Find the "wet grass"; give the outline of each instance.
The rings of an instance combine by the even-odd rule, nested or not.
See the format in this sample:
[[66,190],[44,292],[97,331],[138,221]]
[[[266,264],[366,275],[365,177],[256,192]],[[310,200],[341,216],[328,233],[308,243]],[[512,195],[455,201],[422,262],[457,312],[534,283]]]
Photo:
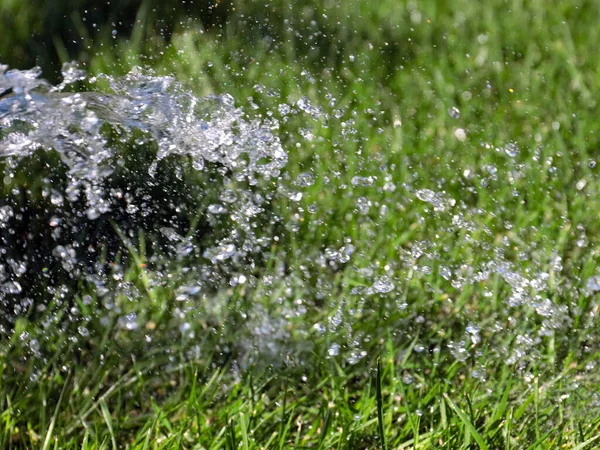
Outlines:
[[[293,6],[277,1],[266,7],[240,1],[226,27],[206,33],[192,27],[178,29],[168,46],[160,39],[142,40],[142,21],[129,41],[89,42],[89,71],[121,74],[139,63],[176,76],[201,94],[228,92],[247,110],[281,119],[279,133],[291,159],[281,185],[292,188],[300,173],[310,172],[315,180],[298,203],[279,195],[272,208],[286,226],[273,226],[279,238],[262,266],[248,271],[249,283],[181,303],[175,300],[177,283],[184,284],[183,268],[157,268],[143,259],[143,248],[135,250],[135,265],[123,268],[114,260],[115,290],[127,285],[134,293],[117,296],[120,309],[138,314],[138,329],[124,328],[116,310],[106,311],[81,300],[95,292],[83,283],[75,311],[60,306],[59,293],[39,320],[22,319],[1,346],[0,448],[167,449],[191,448],[444,449],[593,449],[600,443],[598,299],[585,291],[586,280],[597,272],[600,229],[598,103],[599,73],[597,4],[575,0],[551,7],[545,1],[437,2],[379,2]],[[497,270],[475,282],[471,274],[484,271],[490,261],[510,263],[508,271],[545,284],[525,305],[508,306],[514,290]],[[328,124],[301,113],[282,118],[277,106],[305,96],[331,116]],[[417,189],[431,189],[457,201],[442,212],[415,198]],[[368,294],[367,289],[382,275],[388,275],[396,287],[387,294]],[[348,262],[323,256],[351,243],[356,248]],[[463,286],[445,280],[443,267],[452,268],[453,279],[472,277]],[[504,147],[514,143],[520,151],[511,157]],[[311,129],[311,141],[300,136],[299,129]],[[447,113],[452,106],[461,110],[459,119]],[[557,307],[546,315],[544,299]],[[457,128],[465,129],[466,140],[458,139]],[[479,327],[477,334],[466,331],[468,324]]]

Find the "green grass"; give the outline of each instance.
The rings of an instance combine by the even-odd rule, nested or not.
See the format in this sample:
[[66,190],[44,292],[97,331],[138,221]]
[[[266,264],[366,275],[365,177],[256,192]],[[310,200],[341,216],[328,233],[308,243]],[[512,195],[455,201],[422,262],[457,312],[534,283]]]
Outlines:
[[[226,27],[205,32],[193,26],[177,26],[170,45],[158,38],[146,38],[142,19],[130,39],[86,41],[90,73],[124,74],[135,64],[173,75],[200,94],[229,92],[246,111],[280,119],[279,134],[291,160],[278,186],[304,192],[299,203],[280,192],[273,201],[273,214],[283,218],[271,226],[279,238],[262,266],[248,271],[248,283],[182,302],[175,300],[177,289],[191,277],[175,266],[142,263],[143,247],[125,249],[135,261],[112,286],[118,307],[105,312],[91,287],[83,285],[76,312],[62,306],[58,292],[37,320],[21,319],[0,345],[0,448],[89,449],[256,449],[261,448],[372,449],[597,449],[600,433],[598,356],[600,349],[597,296],[585,293],[586,280],[598,272],[600,191],[596,162],[600,155],[597,93],[600,87],[600,28],[596,23],[598,6],[593,2],[571,0],[554,6],[543,0],[471,2],[307,2],[300,6],[277,0],[267,5],[246,1],[234,2]],[[295,102],[305,95],[329,117],[328,123],[301,113],[283,120],[277,105]],[[541,283],[539,290],[528,285],[526,304],[510,306],[514,278],[497,273],[501,262],[507,271]],[[417,189],[430,189],[457,203],[440,212],[416,198]],[[388,294],[369,294],[368,287],[385,274],[396,286]],[[127,330],[116,309],[137,314],[139,329]],[[347,263],[327,256],[351,243],[356,248]],[[302,189],[294,184],[300,173],[312,173],[315,183]],[[452,268],[454,284],[442,277],[443,267]],[[520,150],[510,157],[503,147],[514,142]],[[454,137],[456,128],[467,130],[464,142]],[[552,305],[551,317],[544,316],[544,299]],[[454,106],[461,110],[457,120],[447,113]],[[311,141],[301,137],[300,129],[312,131]],[[92,306],[81,301],[85,293],[93,296]],[[469,324],[480,327],[479,334],[466,331]]]

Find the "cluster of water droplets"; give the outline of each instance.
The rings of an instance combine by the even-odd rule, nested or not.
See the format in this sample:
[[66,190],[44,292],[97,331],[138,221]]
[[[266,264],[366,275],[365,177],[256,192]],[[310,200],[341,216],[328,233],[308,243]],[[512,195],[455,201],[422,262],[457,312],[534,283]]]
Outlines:
[[[227,265],[252,264],[253,255],[260,257],[262,247],[269,247],[272,236],[262,233],[259,224],[269,227],[270,219],[264,212],[269,209],[273,184],[267,181],[278,178],[288,159],[276,131],[279,125],[276,120],[248,117],[229,94],[199,98],[173,78],[137,68],[121,78],[104,75],[89,78],[74,62],[63,66],[63,83],[53,86],[43,79],[38,68],[22,71],[0,66],[0,153],[5,191],[0,200],[0,246],[5,260],[0,266],[0,302],[4,303],[3,330],[17,317],[33,309],[42,313],[53,296],[72,303],[78,279],[86,280],[107,308],[114,309],[116,295],[135,298],[141,288],[126,280],[126,264],[163,267],[165,260],[184,267],[188,258],[198,261],[179,271],[195,281],[177,288],[176,299],[190,298],[212,288],[244,280]],[[86,92],[68,92],[72,83],[86,83]],[[123,316],[128,328],[137,327],[135,315]],[[162,281],[150,280],[144,288],[150,290]],[[131,254],[128,263],[122,260],[123,249]],[[113,281],[123,281],[118,289],[108,288]],[[147,244],[138,231],[146,232]]]
[[[24,213],[8,198],[17,198],[29,188],[13,179],[21,162],[38,150],[55,151],[65,168],[67,184],[60,190],[49,173],[41,193],[53,209],[43,219],[52,239],[51,260],[45,259],[34,269],[33,260],[12,255],[0,267],[1,297],[10,315],[26,314],[36,302],[23,294],[23,280],[31,270],[52,271],[53,264],[84,279],[94,288],[80,300],[86,307],[98,302],[118,315],[122,330],[144,330],[149,341],[156,324],[130,305],[137,298],[159,294],[172,295],[178,332],[191,342],[197,337],[193,324],[219,321],[232,309],[241,317],[246,337],[234,343],[244,351],[273,362],[286,355],[286,364],[302,364],[299,354],[312,352],[311,335],[330,341],[326,357],[344,359],[349,365],[362,361],[377,330],[366,330],[362,317],[377,313],[383,321],[399,312],[404,321],[391,331],[398,339],[409,338],[421,327],[447,336],[444,349],[416,340],[412,350],[418,354],[436,354],[443,350],[459,361],[474,361],[473,377],[486,377],[482,341],[489,342],[518,325],[523,330],[509,347],[503,343],[490,347],[505,362],[525,367],[539,356],[536,350],[544,339],[571,326],[574,308],[560,302],[561,256],[532,258],[535,248],[518,241],[507,222],[499,233],[487,224],[496,219],[494,211],[472,206],[441,188],[422,187],[418,181],[397,180],[395,165],[381,163],[381,173],[358,170],[346,186],[343,173],[333,168],[318,176],[308,166],[293,176],[286,172],[287,152],[283,149],[281,128],[297,121],[302,124],[285,137],[295,148],[319,146],[322,128],[336,129],[330,144],[337,149],[337,139],[353,139],[362,153],[354,115],[329,98],[323,108],[306,97],[280,104],[263,116],[245,113],[228,94],[199,99],[174,79],[138,69],[121,78],[100,75],[90,79],[76,65],[65,65],[62,84],[54,87],[39,78],[39,71],[0,71],[0,91],[13,91],[0,100],[0,154],[5,165],[4,184],[12,189],[0,205],[0,228],[3,248],[8,250]],[[374,244],[379,237],[394,242],[395,257],[375,257],[347,236],[330,240],[326,246],[301,248],[292,253],[284,236],[308,231],[326,235],[328,207],[320,204],[318,196],[305,202],[315,184],[351,193],[352,208],[344,219],[364,232]],[[88,240],[84,248],[73,240],[72,229],[113,217],[137,216],[130,228],[115,231],[136,264],[153,268],[140,283],[128,279],[124,262],[117,260],[118,249],[101,264],[96,256],[90,264]],[[399,239],[399,235],[378,236],[378,223],[408,210],[418,212],[411,227],[429,229],[428,239]],[[480,185],[467,188],[474,192],[496,182],[500,173],[494,164],[483,164],[478,173],[467,167],[458,177],[470,183],[478,175]],[[155,255],[143,260],[137,228],[141,224],[156,241]],[[49,297],[69,299],[69,282],[62,280],[43,288]],[[514,159],[520,154],[518,144],[510,142],[496,148],[484,145],[482,149]],[[247,290],[263,302],[233,308],[230,302],[234,291],[243,299]],[[430,297],[432,317],[413,308],[414,298]],[[600,279],[596,275],[578,290],[589,295],[600,291]],[[494,318],[479,314],[477,305],[497,301]],[[125,166],[127,177],[134,179],[132,186],[110,184]],[[184,189],[191,172],[200,188],[177,196],[177,189]],[[271,209],[275,198],[289,201],[283,215]],[[78,81],[93,88],[85,92],[65,92]],[[453,316],[452,330],[436,330],[439,322]],[[182,204],[154,204],[157,198],[168,203],[171,189]],[[255,86],[257,96],[276,96],[262,86]],[[454,106],[447,111],[452,119],[460,120],[460,111]],[[454,135],[462,143],[468,136],[461,127]],[[511,167],[508,177],[519,178],[519,171]],[[178,187],[164,184],[164,180],[183,182]],[[275,264],[264,263],[276,250]],[[88,330],[83,324],[77,331],[84,338]],[[159,175],[167,169],[174,173],[172,178]],[[221,351],[231,352],[230,343],[224,343]],[[341,274],[341,286],[331,281]],[[160,211],[166,220],[154,220]],[[191,224],[197,217],[201,230]],[[251,100],[251,110],[261,109]],[[406,384],[415,380],[406,373]],[[143,220],[151,216],[152,227]]]
[[254,184],[256,175],[267,178],[277,176],[286,163],[287,156],[274,132],[279,124],[273,120],[247,120],[242,110],[235,107],[234,98],[227,94],[200,99],[170,76],[157,76],[146,70],[135,68],[125,76],[116,78],[102,75],[88,79],[90,86],[103,81],[109,82],[107,92],[63,92],[69,84],[86,79],[85,73],[68,63],[63,70],[64,81],[59,86],[52,86],[40,78],[41,72],[38,68],[24,71],[8,70],[6,66],[0,66],[0,91],[11,91],[15,94],[2,100],[0,115],[3,137],[0,149],[2,156],[21,156],[41,147],[58,151],[71,168],[74,178],[90,180],[107,175],[111,168],[102,166],[114,154],[101,130],[104,125],[116,125],[127,130],[141,130],[157,143],[159,160],[171,154],[188,155],[192,157],[195,169],[202,170],[206,162],[218,163],[236,172],[237,178],[244,177]]
[[[382,321],[397,311],[406,311],[403,327],[392,332],[396,335],[414,336],[415,328],[436,329],[449,315],[454,318],[440,334],[449,336],[445,348],[456,360],[474,362],[473,377],[484,379],[489,359],[484,353],[491,350],[501,362],[518,367],[527,378],[529,365],[543,358],[541,349],[549,339],[563,339],[581,313],[578,303],[581,296],[588,296],[600,290],[597,275],[580,284],[564,271],[562,259],[556,250],[549,256],[540,251],[540,242],[524,240],[521,236],[531,230],[514,230],[511,223],[497,216],[503,210],[490,203],[489,210],[471,206],[464,200],[441,189],[414,188],[412,183],[395,184],[390,176],[374,173],[370,176],[353,177],[352,184],[360,189],[361,195],[355,198],[355,213],[366,218],[357,219],[362,228],[371,233],[372,243],[378,242],[378,222],[390,217],[391,211],[405,211],[404,202],[412,203],[411,210],[423,209],[414,226],[423,229],[431,238],[408,241],[397,249],[399,256],[391,258],[367,256],[361,251],[355,253],[350,238],[346,243],[354,251],[347,253],[347,246],[326,249],[320,259],[322,267],[347,267],[354,287],[344,294],[345,298],[330,310],[328,321],[316,323],[313,328],[321,333],[330,333],[333,341],[329,350],[330,358],[344,353],[348,363],[357,363],[364,354],[362,348],[372,337],[364,334],[359,317],[368,312],[379,311]],[[465,178],[482,177],[482,190],[507,172],[513,177],[522,176],[514,169],[512,159],[501,170],[491,165],[484,165],[477,176],[470,169]],[[515,158],[519,151],[517,144],[510,142],[504,146],[488,149]],[[419,312],[413,305],[423,302],[423,297],[432,298],[434,315]],[[440,347],[428,348],[427,340],[418,341],[412,350],[416,353],[441,351]],[[393,242],[399,236],[392,234],[383,238]],[[379,214],[372,209],[377,205]],[[518,330],[513,340],[511,334]]]

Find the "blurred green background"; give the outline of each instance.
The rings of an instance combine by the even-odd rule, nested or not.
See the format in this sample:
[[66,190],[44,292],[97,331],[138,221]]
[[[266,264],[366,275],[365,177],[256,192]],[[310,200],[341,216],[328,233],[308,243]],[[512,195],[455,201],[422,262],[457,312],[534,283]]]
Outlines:
[[218,6],[210,2],[163,1],[157,0],[125,0],[113,1],[81,0],[66,1],[56,0],[25,1],[17,0],[1,0],[0,5],[0,26],[4,33],[0,45],[0,60],[14,68],[25,69],[37,65],[42,67],[46,77],[53,79],[58,78],[61,59],[75,59],[82,62],[89,61],[98,47],[90,44],[100,42],[110,45],[113,38],[129,40],[135,25],[144,34],[143,38],[158,36],[168,42],[173,32],[190,18],[197,20],[207,29],[222,25],[229,14],[230,9],[227,3]]

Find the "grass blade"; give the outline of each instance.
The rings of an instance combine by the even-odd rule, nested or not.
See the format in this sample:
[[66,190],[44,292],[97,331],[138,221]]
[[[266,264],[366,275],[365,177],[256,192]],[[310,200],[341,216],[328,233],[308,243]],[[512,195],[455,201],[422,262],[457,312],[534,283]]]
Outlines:
[[227,422],[229,443],[232,450],[237,449],[238,446],[235,431],[235,427],[233,421],[233,419],[228,419]]
[[330,410],[328,409],[325,416],[320,438],[318,448],[319,450],[323,448],[324,442],[327,435],[328,430],[330,422]]
[[587,440],[572,448],[572,450],[583,450],[589,445],[595,441],[600,438],[600,435],[597,435]]
[[58,412],[59,412],[63,397],[70,380],[70,374],[69,374],[63,385],[56,407],[52,418],[48,428],[42,449],[46,450],[50,447],[50,442],[56,421],[58,417]]
[[242,446],[243,450],[249,450],[249,443],[247,425],[244,413],[240,413],[241,434],[242,438]]
[[552,431],[548,432],[537,440],[536,442],[527,448],[527,450],[534,450],[538,448],[552,433]]
[[382,450],[387,450],[384,432],[383,417],[383,404],[381,386],[381,362],[378,357],[377,363],[376,384],[376,392],[377,404],[379,436],[380,436]]
[[475,440],[479,446],[483,450],[488,450],[488,446],[483,438],[479,433],[475,427],[470,421],[466,414],[456,405],[452,401],[445,392],[444,396],[447,402],[450,407],[459,417],[465,426],[469,433]]
[[158,421],[158,416],[155,416],[151,426],[148,430],[146,435],[142,449],[143,450],[148,450],[150,445],[150,441]]
[[101,411],[108,428],[110,434],[113,450],[117,450],[117,445],[111,418],[109,409],[105,401],[102,399],[100,403]]

